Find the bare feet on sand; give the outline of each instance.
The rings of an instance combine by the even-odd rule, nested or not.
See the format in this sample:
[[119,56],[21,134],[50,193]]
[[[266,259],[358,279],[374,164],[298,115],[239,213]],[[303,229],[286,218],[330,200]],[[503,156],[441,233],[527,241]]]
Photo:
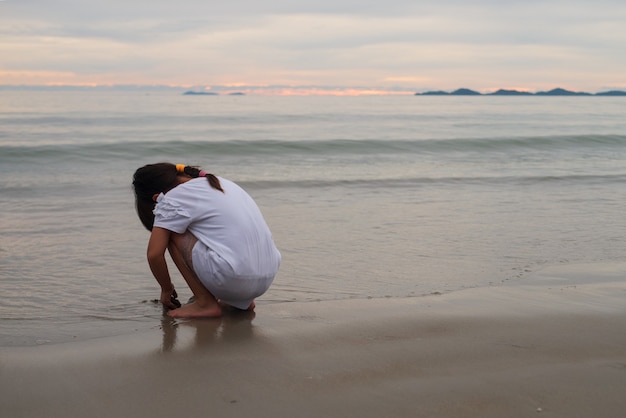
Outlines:
[[171,310],[167,313],[170,317],[177,318],[214,318],[222,316],[222,308],[218,305],[211,305],[207,307],[201,306],[195,301],[184,305],[180,308],[175,309]]

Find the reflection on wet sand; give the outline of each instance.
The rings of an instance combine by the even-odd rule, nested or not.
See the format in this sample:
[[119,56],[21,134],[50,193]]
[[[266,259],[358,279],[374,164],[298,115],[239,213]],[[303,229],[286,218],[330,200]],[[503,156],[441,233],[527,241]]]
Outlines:
[[252,322],[256,315],[254,311],[244,311],[232,309],[224,311],[223,317],[217,318],[185,320],[175,319],[164,314],[161,323],[161,327],[163,334],[161,352],[167,353],[183,349],[188,350],[204,350],[210,347],[221,345],[239,344],[251,339],[254,333]]

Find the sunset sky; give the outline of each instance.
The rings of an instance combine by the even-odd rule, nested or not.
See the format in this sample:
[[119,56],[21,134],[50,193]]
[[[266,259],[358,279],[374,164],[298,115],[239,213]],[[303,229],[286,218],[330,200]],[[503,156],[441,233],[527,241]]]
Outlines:
[[476,1],[356,0],[171,0],[0,0],[0,85],[141,85],[200,86],[215,90],[237,89],[259,94],[323,94],[327,93],[370,94],[381,92],[410,93],[427,90],[451,90],[465,86],[485,93],[502,87],[539,92],[557,87],[592,92],[626,88],[626,3],[622,0],[480,0]]

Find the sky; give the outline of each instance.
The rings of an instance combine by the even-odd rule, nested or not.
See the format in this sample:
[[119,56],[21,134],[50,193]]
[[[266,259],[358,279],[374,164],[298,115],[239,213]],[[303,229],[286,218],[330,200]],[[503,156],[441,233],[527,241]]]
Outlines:
[[464,86],[484,93],[504,88],[535,92],[560,87],[576,91],[626,90],[626,1],[620,0],[439,0],[427,2],[416,0],[106,0],[0,0],[0,85],[64,85],[87,86],[127,85],[160,85],[219,91],[235,90],[259,94],[408,94],[431,90],[453,90]]

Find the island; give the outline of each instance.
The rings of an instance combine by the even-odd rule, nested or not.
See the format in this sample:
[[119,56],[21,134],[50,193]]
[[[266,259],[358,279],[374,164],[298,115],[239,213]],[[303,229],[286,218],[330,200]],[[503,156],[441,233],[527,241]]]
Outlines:
[[532,93],[524,91],[513,90],[507,89],[500,89],[492,93],[489,93],[489,95],[508,96],[522,96],[532,95]]
[[182,94],[184,95],[207,95],[214,96],[219,94],[214,92],[200,91],[187,91]]
[[[481,95],[481,93],[470,89],[465,88],[461,88],[451,92],[447,92],[439,90],[440,91],[430,91],[422,93],[421,94],[422,95],[461,95],[466,96]],[[421,93],[416,93],[416,95],[421,95],[419,94]]]
[[602,92],[594,94],[597,96],[626,96],[626,91],[612,90],[610,91]]
[[591,93],[583,92],[575,92],[567,90],[560,88],[556,88],[554,89],[549,91],[543,92],[543,91],[535,93],[535,95],[542,96],[589,96],[593,95]]
[[557,88],[547,91],[542,91],[534,93],[530,92],[511,89],[500,89],[494,92],[485,94],[466,88],[462,88],[449,92],[440,90],[428,91],[421,93],[415,93],[415,95],[433,96],[434,95],[457,96],[626,96],[626,91],[616,90],[594,93],[572,91],[561,88]]

